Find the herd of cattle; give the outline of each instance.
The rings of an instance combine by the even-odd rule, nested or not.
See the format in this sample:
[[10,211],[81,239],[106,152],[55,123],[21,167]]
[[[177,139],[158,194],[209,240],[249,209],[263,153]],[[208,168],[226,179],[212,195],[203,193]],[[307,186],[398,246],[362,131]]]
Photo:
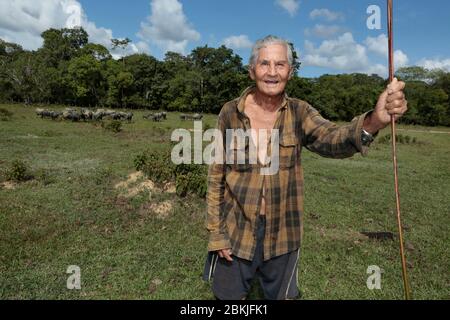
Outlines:
[[167,113],[165,112],[161,112],[159,113],[151,113],[144,115],[143,114],[143,118],[148,120],[152,120],[156,122],[159,122],[163,120],[167,120]]
[[[124,112],[105,109],[97,109],[95,112],[88,109],[82,108],[78,110],[71,108],[67,108],[63,111],[53,111],[45,109],[37,108],[36,111],[37,116],[54,120],[60,119],[74,121],[74,122],[81,121],[87,121],[91,120],[98,121],[105,119],[116,120],[125,120],[130,122],[133,118],[133,112]],[[165,120],[167,120],[167,112],[160,112],[158,113],[150,113],[143,115],[143,119],[151,120],[158,122]],[[197,113],[192,115],[188,114],[180,114],[180,119],[184,121],[189,120],[199,121],[203,119],[203,115]]]
[[203,115],[197,113],[193,115],[183,114],[181,114],[180,117],[181,120],[193,120],[197,121],[202,120],[203,116]]
[[[161,112],[159,113],[151,113],[144,115],[143,116],[144,119],[151,120],[158,122],[163,120],[167,120],[167,113],[165,112]],[[197,114],[192,115],[186,114],[180,114],[180,119],[184,121],[189,120],[193,120],[197,121],[202,120],[203,116],[203,115],[197,113]]]
[[49,118],[53,120],[61,119],[73,121],[84,121],[93,120],[97,121],[105,119],[118,120],[124,120],[131,121],[133,117],[133,112],[125,112],[103,109],[97,109],[96,111],[92,111],[88,109],[82,108],[81,110],[77,110],[72,108],[66,108],[63,112],[57,111],[53,111],[39,108],[35,110],[38,117],[45,118]]

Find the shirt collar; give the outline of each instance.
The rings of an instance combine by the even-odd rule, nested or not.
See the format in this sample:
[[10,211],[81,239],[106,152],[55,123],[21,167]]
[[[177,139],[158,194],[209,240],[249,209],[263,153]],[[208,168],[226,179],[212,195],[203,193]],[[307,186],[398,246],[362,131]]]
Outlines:
[[[248,95],[256,90],[256,86],[253,85],[245,89],[241,95],[238,100],[237,108],[240,113],[244,115],[245,101]],[[284,91],[283,98],[280,108],[279,107],[278,111],[284,110],[287,107],[288,103],[288,95]]]

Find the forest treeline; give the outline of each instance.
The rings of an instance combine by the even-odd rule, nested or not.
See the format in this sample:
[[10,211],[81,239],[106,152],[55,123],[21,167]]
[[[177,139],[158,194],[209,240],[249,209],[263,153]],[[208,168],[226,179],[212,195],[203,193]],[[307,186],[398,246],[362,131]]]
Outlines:
[[[93,107],[163,109],[169,111],[218,113],[224,103],[237,97],[251,82],[241,57],[225,46],[214,48],[206,46],[194,48],[187,56],[168,51],[162,61],[146,54],[133,54],[114,60],[107,47],[89,42],[88,34],[81,28],[68,29],[50,29],[42,33],[43,46],[35,51],[24,50],[20,45],[0,40],[0,103],[40,103]],[[373,108],[379,94],[388,82],[377,75],[355,74],[325,75],[315,78],[303,78],[295,75],[288,84],[287,91],[290,96],[306,100],[331,120],[349,121],[356,115]],[[407,82],[406,94],[410,111],[401,119],[403,123],[428,125],[432,126],[439,125],[450,126],[450,73],[442,70],[429,70],[415,66],[398,69],[396,76]],[[129,42],[112,39],[114,45],[125,48]],[[296,61],[296,71],[301,63]]]

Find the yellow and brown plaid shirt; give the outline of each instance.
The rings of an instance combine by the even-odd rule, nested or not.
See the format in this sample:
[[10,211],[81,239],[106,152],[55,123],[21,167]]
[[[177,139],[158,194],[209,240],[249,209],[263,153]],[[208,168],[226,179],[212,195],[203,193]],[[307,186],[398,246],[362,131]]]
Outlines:
[[[303,172],[301,160],[302,147],[326,157],[337,158],[349,157],[358,152],[367,155],[368,147],[362,145],[361,134],[363,123],[367,113],[357,117],[347,125],[339,126],[321,117],[317,110],[304,101],[291,98],[285,95],[274,127],[279,133],[279,171],[273,175],[261,175],[260,164],[227,164],[213,163],[209,168],[207,202],[208,206],[207,219],[207,228],[209,232],[208,252],[232,247],[233,256],[252,261],[256,244],[256,222],[260,211],[262,192],[264,187],[266,226],[266,232],[264,240],[264,261],[300,248],[303,231]],[[250,129],[250,121],[244,112],[244,103],[247,96],[255,87],[250,87],[238,98],[225,104],[218,117],[218,128],[226,138],[226,129]],[[245,150],[248,154],[248,143]]]

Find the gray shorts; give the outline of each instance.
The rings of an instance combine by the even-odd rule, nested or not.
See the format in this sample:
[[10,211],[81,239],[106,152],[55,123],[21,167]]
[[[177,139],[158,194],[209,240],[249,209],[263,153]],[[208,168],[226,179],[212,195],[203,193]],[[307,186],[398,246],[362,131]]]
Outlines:
[[298,275],[298,270],[299,250],[294,251],[271,259],[267,261],[263,261],[263,244],[265,229],[265,216],[260,216],[257,229],[257,241],[254,259],[250,261],[233,256],[233,261],[230,262],[223,258],[220,258],[216,252],[210,252],[205,267],[203,278],[206,280],[212,280],[212,290],[216,298],[223,300],[240,300],[246,298],[250,290],[251,284],[256,275],[258,277],[266,299],[273,300],[277,300],[294,299],[298,297],[299,293],[297,285]]

